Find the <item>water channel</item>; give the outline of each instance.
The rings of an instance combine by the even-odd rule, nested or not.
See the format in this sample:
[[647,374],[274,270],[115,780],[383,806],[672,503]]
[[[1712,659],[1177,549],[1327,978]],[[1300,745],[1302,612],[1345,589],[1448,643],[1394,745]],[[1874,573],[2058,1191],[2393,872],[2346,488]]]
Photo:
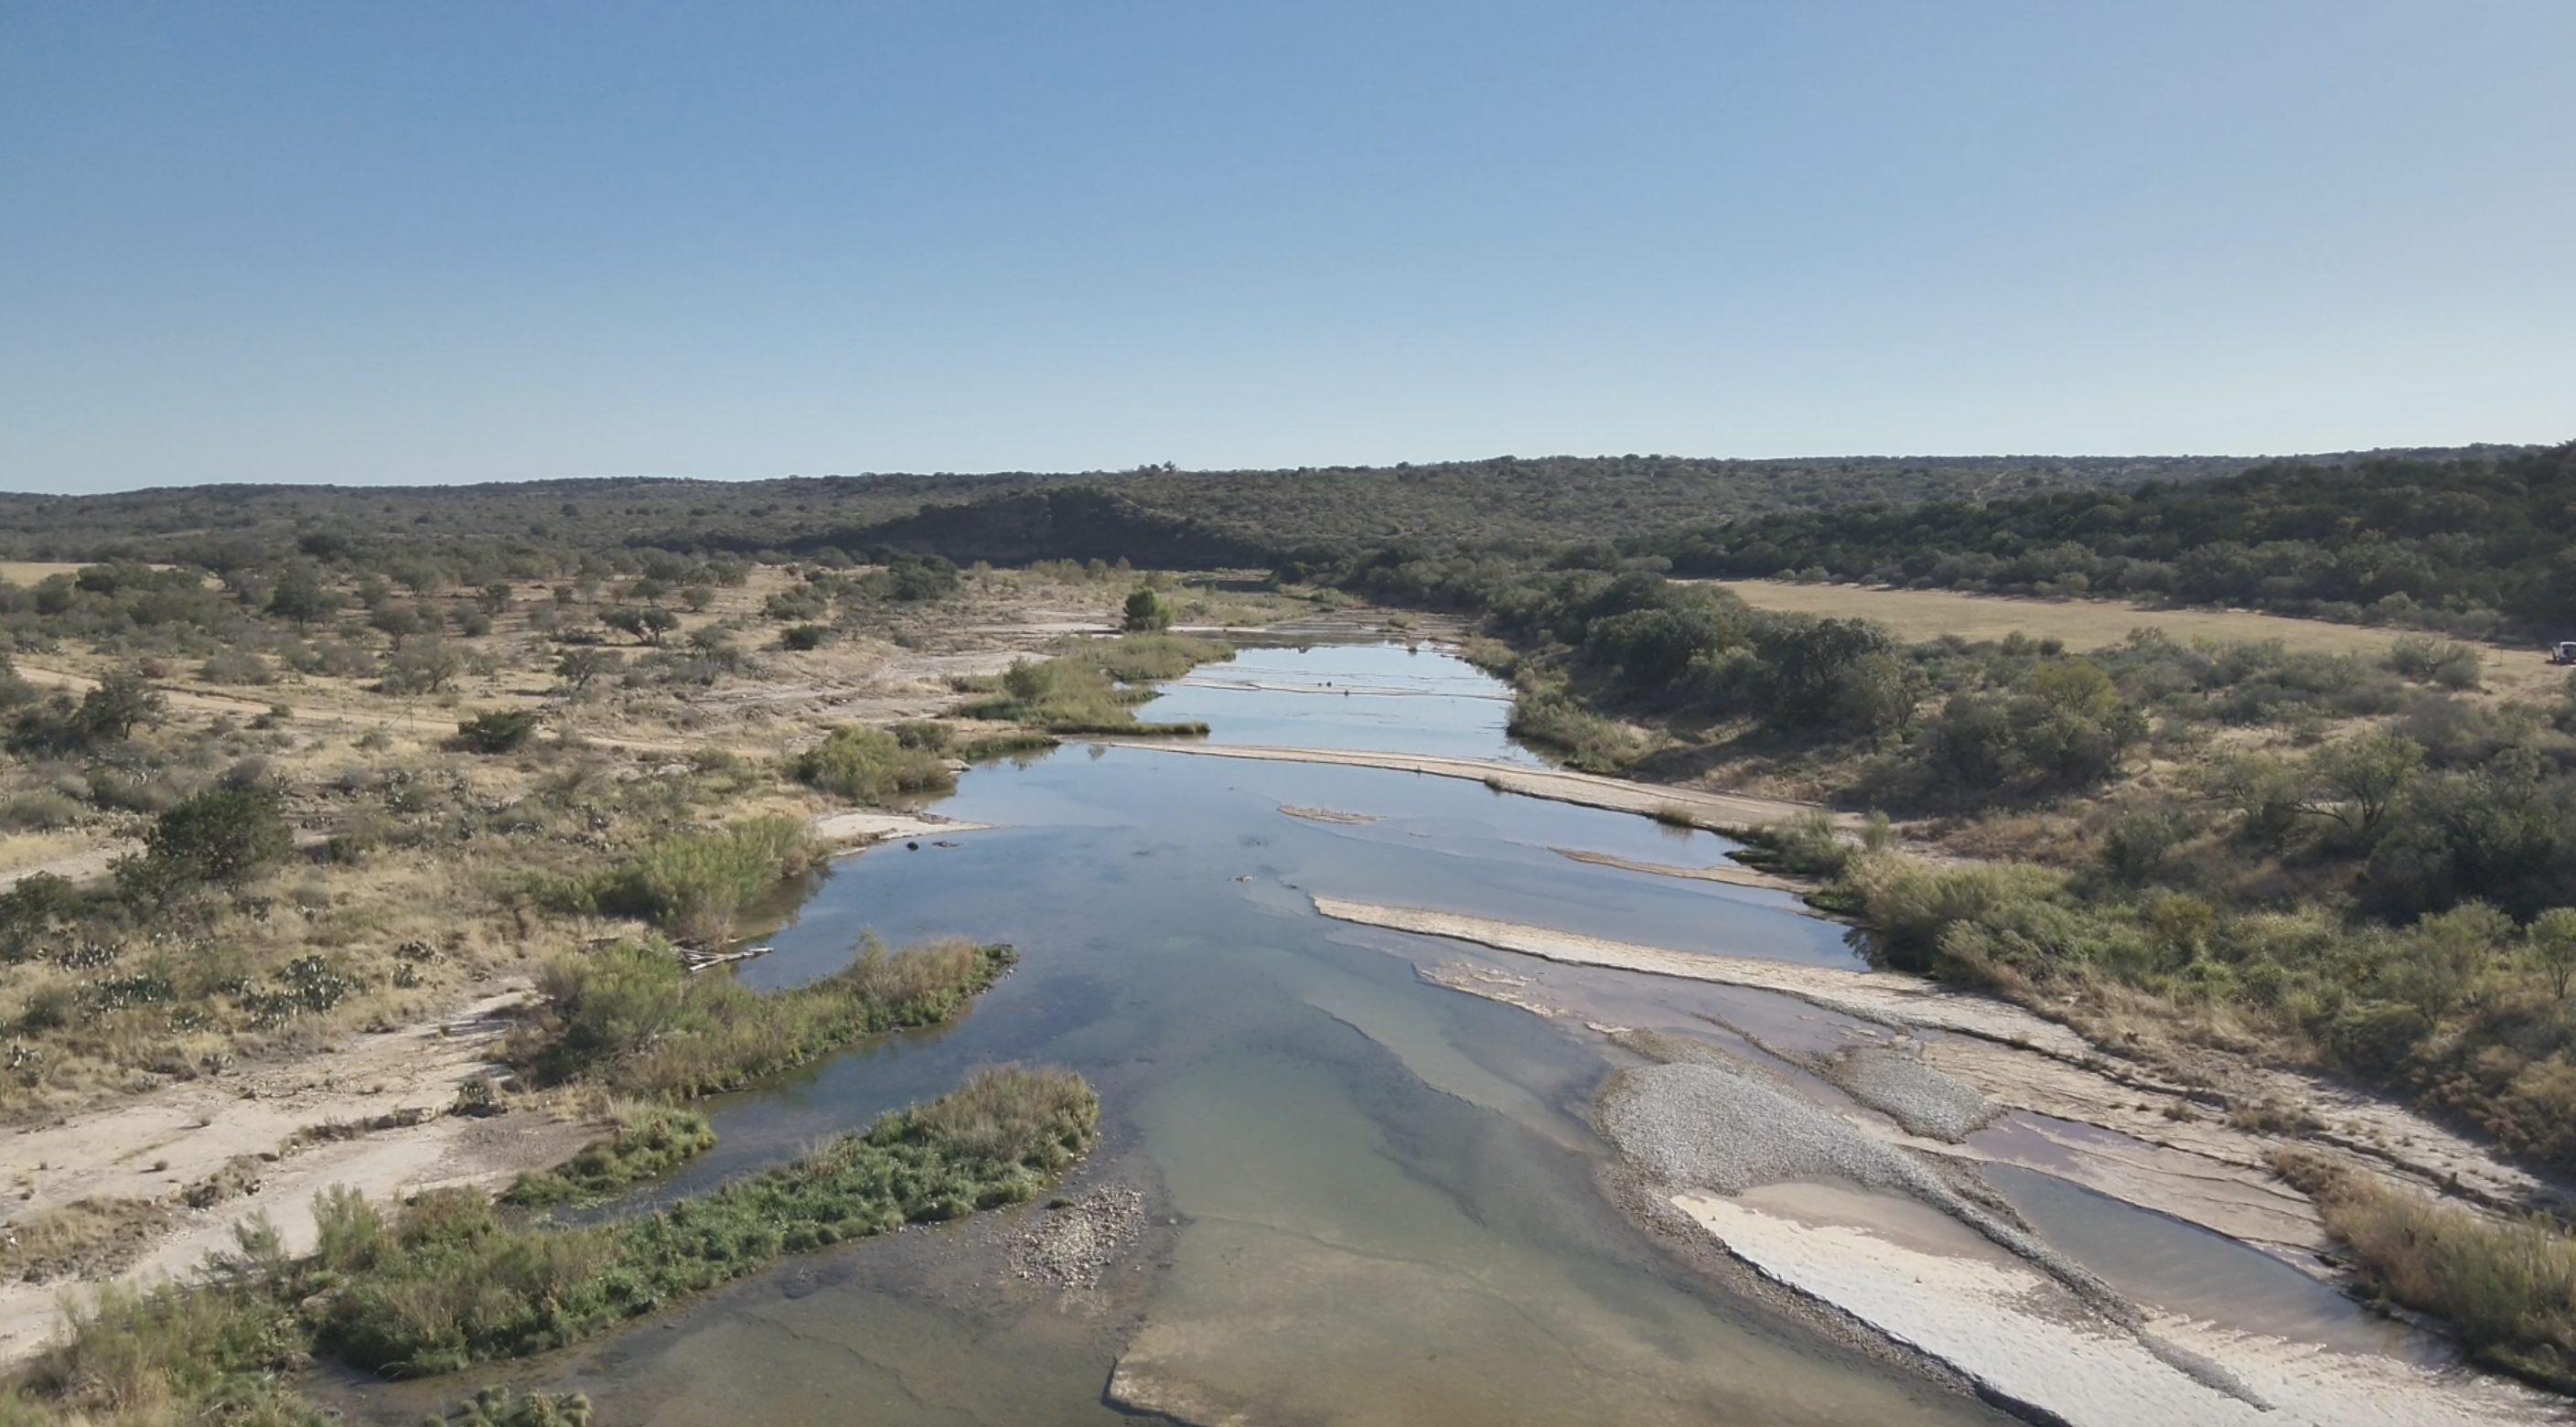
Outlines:
[[[1106,1393],[1123,1357],[1197,1420],[1335,1424],[2002,1423],[2003,1415],[1737,1293],[1616,1205],[1585,1108],[1624,1054],[1590,1031],[1423,981],[1416,969],[1460,960],[1503,968],[1508,956],[1323,919],[1313,894],[1458,912],[1683,949],[1856,967],[1840,926],[1805,914],[1784,894],[1581,863],[1558,848],[1663,864],[1712,864],[1729,844],[1634,816],[1500,794],[1474,782],[1381,770],[1071,746],[1026,762],[976,768],[936,812],[990,827],[841,860],[744,980],[782,986],[837,968],[864,927],[895,943],[937,933],[1016,943],[1023,963],[955,1025],[873,1044],[715,1110],[720,1148],[657,1193],[697,1189],[951,1086],[977,1062],[1036,1059],[1078,1068],[1102,1095],[1104,1144],[1066,1191],[1122,1184],[1145,1194],[1151,1219],[1139,1247],[1092,1288],[1066,1292],[1010,1271],[1011,1213],[814,1253],[616,1337],[532,1368],[527,1382],[589,1391],[607,1424],[1064,1424],[1133,1421]],[[1502,689],[1453,657],[1392,646],[1248,650],[1169,689],[1144,716],[1208,721],[1217,740],[1535,760],[1505,739]],[[2259,1254],[2025,1170],[1997,1183],[2042,1231],[2101,1248],[2099,1268],[2135,1294],[2198,1312],[2306,1316],[2368,1350],[2385,1338],[2321,1286]],[[1780,1045],[1834,1037],[1802,1004],[1753,992],[1582,968],[1550,968],[1552,988],[1626,1024],[1710,1030],[1710,1014]],[[455,1392],[370,1391],[365,1410],[406,1422]]]

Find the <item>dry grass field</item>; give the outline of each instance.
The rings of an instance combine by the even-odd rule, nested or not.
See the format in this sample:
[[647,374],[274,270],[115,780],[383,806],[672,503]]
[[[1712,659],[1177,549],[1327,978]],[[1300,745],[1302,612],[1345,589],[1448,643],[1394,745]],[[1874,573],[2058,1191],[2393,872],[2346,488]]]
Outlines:
[[[2292,650],[2374,657],[2384,654],[2400,632],[2243,611],[2148,609],[2112,601],[2028,599],[1942,591],[1747,580],[1696,582],[1718,584],[1758,608],[1870,619],[1915,642],[1953,634],[1972,640],[1997,639],[2017,631],[2035,638],[2058,638],[2076,652],[2117,644],[2139,627],[2157,627],[2178,641],[2206,640],[2226,642],[2278,640]],[[2486,646],[2481,649],[2483,687],[2503,696],[2533,696],[2564,681],[2567,671],[2550,666],[2540,651]]]
[[85,565],[75,562],[0,561],[0,581],[26,586],[33,586],[52,576],[76,574]]

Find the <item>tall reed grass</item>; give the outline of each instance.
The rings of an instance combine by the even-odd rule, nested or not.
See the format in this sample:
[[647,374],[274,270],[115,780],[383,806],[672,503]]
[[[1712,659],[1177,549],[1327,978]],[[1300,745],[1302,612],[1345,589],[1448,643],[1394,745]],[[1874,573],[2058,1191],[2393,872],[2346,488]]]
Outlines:
[[2498,1220],[2343,1167],[2313,1155],[2285,1150],[2274,1159],[2277,1170],[2316,1201],[2331,1235],[2351,1251],[2368,1292],[2447,1321],[2471,1354],[2484,1363],[2558,1391],[2576,1394],[2576,1240],[2561,1223],[2542,1215]]

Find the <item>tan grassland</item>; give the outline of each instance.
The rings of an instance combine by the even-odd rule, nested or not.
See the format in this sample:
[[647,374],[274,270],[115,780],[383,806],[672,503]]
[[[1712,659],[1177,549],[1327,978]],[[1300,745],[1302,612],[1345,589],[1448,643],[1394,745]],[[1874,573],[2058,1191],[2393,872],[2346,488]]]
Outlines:
[[1904,638],[1918,642],[1953,634],[1972,641],[1998,639],[2017,631],[2038,638],[2056,637],[2078,651],[2119,643],[2138,627],[2160,628],[2177,640],[2257,641],[2278,638],[2293,649],[2333,653],[2379,653],[2389,647],[2393,631],[2235,610],[2150,609],[2114,601],[2076,599],[2048,600],[1925,590],[1765,580],[1710,581],[1759,608],[1872,619]]
[[[1907,640],[1921,642],[1952,635],[1973,641],[2000,639],[2017,631],[2033,638],[2056,638],[2078,652],[2121,643],[2136,628],[2158,628],[2177,641],[2252,642],[2279,640],[2290,650],[2372,657],[2385,653],[2400,631],[2238,610],[2154,609],[2109,600],[2020,598],[1944,591],[1764,580],[1701,581],[1727,589],[1757,608],[1874,620]],[[2543,651],[2482,646],[2481,673],[2485,689],[2504,696],[2528,695],[2563,682],[2567,671],[2548,665]]]

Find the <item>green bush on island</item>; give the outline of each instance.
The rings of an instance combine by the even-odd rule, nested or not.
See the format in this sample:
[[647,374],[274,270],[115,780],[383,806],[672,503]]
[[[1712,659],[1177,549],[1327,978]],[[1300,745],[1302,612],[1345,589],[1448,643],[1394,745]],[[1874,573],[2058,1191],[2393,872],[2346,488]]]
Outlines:
[[586,1395],[533,1393],[520,1397],[504,1384],[481,1389],[454,1418],[433,1415],[425,1418],[422,1427],[588,1427],[592,1420],[592,1407]]
[[1195,722],[1149,722],[1137,720],[1133,706],[1153,698],[1152,682],[1180,677],[1198,664],[1232,657],[1232,649],[1223,643],[1161,633],[1137,633],[1122,638],[1085,641],[1051,660],[1017,660],[996,679],[975,684],[984,697],[969,701],[961,711],[968,717],[1020,724],[1054,734],[1205,734],[1206,725]]
[[596,1203],[636,1184],[666,1174],[711,1149],[717,1138],[703,1114],[670,1106],[650,1103],[621,1106],[615,1114],[613,1133],[584,1147],[562,1165],[521,1175],[500,1197],[501,1203],[528,1208]]
[[809,984],[763,994],[725,974],[690,975],[667,945],[624,943],[556,958],[537,977],[543,1011],[519,1057],[547,1080],[591,1077],[620,1094],[685,1097],[734,1089],[814,1059],[872,1032],[937,1023],[997,980],[1017,959],[1011,946],[944,939],[889,952],[873,935],[864,938],[848,966]]
[[316,1203],[322,1242],[299,1288],[338,1290],[317,1314],[320,1345],[357,1366],[392,1376],[428,1375],[561,1346],[623,1319],[764,1267],[781,1255],[1025,1200],[1091,1148],[1098,1101],[1072,1072],[1006,1066],[986,1068],[937,1102],[885,1115],[863,1133],[846,1135],[793,1161],[679,1202],[651,1216],[606,1226],[509,1228],[494,1215],[490,1201],[472,1191],[435,1191],[388,1217],[357,1195],[339,1191]]
[[320,1351],[389,1377],[428,1376],[561,1347],[661,1305],[765,1268],[783,1255],[1029,1199],[1094,1146],[1099,1102],[1080,1076],[1065,1070],[1004,1065],[982,1069],[945,1097],[882,1117],[791,1162],[677,1202],[653,1216],[598,1226],[511,1225],[479,1191],[433,1190],[390,1210],[340,1187],[316,1199],[317,1245],[311,1255],[289,1255],[275,1229],[259,1219],[237,1230],[238,1249],[210,1260],[207,1281],[137,1290],[110,1286],[0,1396],[0,1422],[217,1420],[263,1427],[317,1427],[328,1419],[293,1393],[292,1375]]

